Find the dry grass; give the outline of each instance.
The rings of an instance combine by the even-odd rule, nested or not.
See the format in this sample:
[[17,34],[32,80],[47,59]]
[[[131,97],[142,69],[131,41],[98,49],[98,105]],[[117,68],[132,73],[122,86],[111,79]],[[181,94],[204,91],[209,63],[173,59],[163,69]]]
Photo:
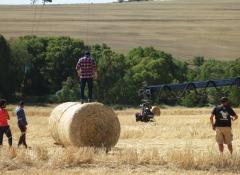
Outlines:
[[[89,148],[64,148],[55,144],[47,130],[48,116],[55,105],[43,107],[31,106],[25,107],[29,122],[27,140],[32,149],[25,150],[24,148],[17,149],[16,144],[19,134],[13,110],[11,113],[11,126],[14,137],[14,146],[11,150],[7,146],[7,139],[4,140],[4,145],[0,150],[0,173],[7,174],[37,174],[41,175],[60,174],[96,174],[100,175],[104,174],[108,175],[113,174],[174,174],[236,174],[240,173],[240,133],[239,122],[234,123],[233,127],[234,131],[234,155],[230,156],[226,149],[223,155],[219,155],[214,139],[214,133],[211,129],[209,123],[209,116],[210,108],[198,108],[192,109],[180,107],[162,109],[161,117],[156,118],[156,123],[136,123],[134,117],[134,113],[138,110],[134,109],[130,109],[122,111],[117,111],[121,123],[122,129],[120,140],[116,147],[106,154],[104,150]],[[12,110],[16,107],[11,105],[7,109]],[[239,114],[240,109],[236,109]]]
[[40,7],[36,8],[29,6],[0,6],[0,32],[7,37],[14,37],[29,34],[34,34],[42,36],[70,36],[83,39],[88,43],[106,43],[117,51],[126,52],[131,48],[141,46],[154,46],[172,54],[177,57],[188,58],[201,55],[208,57],[213,57],[221,59],[231,59],[239,57],[239,48],[240,44],[239,31],[240,24],[239,20],[240,10],[240,0],[173,0],[166,2],[153,2],[114,4],[91,4],[89,14],[87,5],[60,5],[48,6],[43,9]]

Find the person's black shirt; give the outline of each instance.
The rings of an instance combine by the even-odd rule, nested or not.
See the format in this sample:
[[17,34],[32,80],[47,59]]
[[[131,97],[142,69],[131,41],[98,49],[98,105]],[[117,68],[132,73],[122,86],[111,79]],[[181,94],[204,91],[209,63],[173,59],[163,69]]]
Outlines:
[[216,115],[215,116],[215,127],[231,127],[231,118],[232,120],[231,116],[235,116],[236,114],[233,109],[229,106],[220,105],[218,106],[217,106],[213,109],[212,114]]

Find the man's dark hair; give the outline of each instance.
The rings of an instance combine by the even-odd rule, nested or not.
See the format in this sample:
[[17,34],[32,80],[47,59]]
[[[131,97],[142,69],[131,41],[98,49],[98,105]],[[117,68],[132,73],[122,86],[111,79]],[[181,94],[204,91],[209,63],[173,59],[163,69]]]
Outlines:
[[227,102],[229,101],[227,97],[222,97],[221,100],[222,103]]
[[24,105],[24,101],[19,101],[19,105],[22,106]]
[[90,56],[90,51],[85,51],[85,56]]
[[3,107],[7,102],[5,99],[0,99],[0,107]]

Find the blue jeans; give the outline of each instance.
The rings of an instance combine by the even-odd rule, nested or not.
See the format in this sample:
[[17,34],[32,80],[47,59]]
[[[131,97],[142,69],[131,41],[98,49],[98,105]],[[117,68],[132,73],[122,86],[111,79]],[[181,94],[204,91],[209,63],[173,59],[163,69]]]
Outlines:
[[81,100],[82,100],[86,99],[84,97],[84,92],[86,84],[87,82],[88,86],[88,99],[91,100],[92,100],[92,96],[93,82],[93,78],[81,78],[80,81],[80,96]]

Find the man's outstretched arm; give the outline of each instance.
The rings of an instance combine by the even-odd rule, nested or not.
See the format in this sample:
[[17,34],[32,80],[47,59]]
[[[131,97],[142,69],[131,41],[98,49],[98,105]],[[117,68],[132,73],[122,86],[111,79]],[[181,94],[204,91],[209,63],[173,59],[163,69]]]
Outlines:
[[235,111],[231,108],[230,109],[229,113],[232,117],[232,121],[234,121],[238,119],[238,116]]
[[215,130],[214,119],[214,114],[211,114],[210,118],[210,122],[212,126],[212,129]]
[[79,77],[80,77],[81,73],[80,74],[81,70],[81,64],[80,60],[79,60],[76,66],[76,70]]
[[237,120],[238,119],[238,115],[236,114],[234,115],[233,116],[233,121]]

